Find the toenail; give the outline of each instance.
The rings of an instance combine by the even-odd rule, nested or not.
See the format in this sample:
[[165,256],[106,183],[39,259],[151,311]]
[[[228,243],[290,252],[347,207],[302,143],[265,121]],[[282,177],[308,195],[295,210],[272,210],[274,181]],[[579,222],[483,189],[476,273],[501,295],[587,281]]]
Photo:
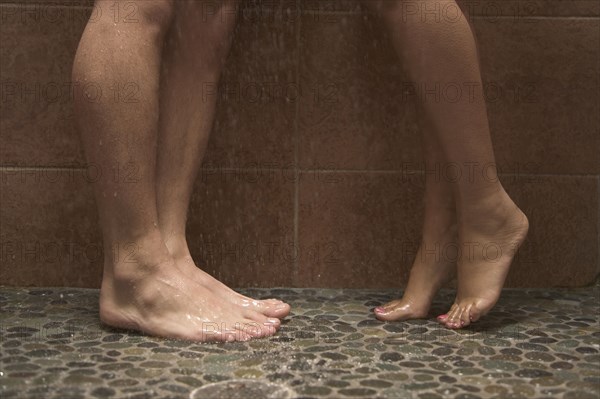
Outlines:
[[386,311],[385,310],[383,307],[376,307],[374,310],[374,312],[378,313],[382,313]]

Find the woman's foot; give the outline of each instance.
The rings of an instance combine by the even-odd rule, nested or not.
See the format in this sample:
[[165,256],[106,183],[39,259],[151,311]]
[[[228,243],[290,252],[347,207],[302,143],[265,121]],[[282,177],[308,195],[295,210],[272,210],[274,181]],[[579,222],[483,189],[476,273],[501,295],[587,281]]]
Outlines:
[[527,218],[508,196],[505,192],[483,203],[480,209],[471,209],[460,224],[459,231],[459,238],[461,245],[462,253],[458,263],[458,288],[455,302],[447,313],[438,317],[438,321],[449,328],[462,328],[477,320],[492,309],[498,300],[511,264],[517,250],[526,237],[529,225]]
[[234,305],[249,309],[261,313],[267,317],[282,318],[287,316],[290,311],[290,306],[281,300],[275,299],[257,300],[240,294],[235,291],[198,267],[196,265],[191,256],[185,239],[173,239],[168,239],[167,246],[176,263],[178,268],[187,276],[210,291],[217,297]]
[[375,316],[379,319],[385,321],[395,321],[422,318],[427,317],[433,299],[438,291],[454,274],[456,257],[456,225],[446,227],[443,231],[433,234],[425,234],[414,261],[407,286],[402,298],[390,302],[374,309]]
[[155,336],[196,341],[241,341],[273,335],[281,324],[277,318],[270,318],[249,307],[240,306],[224,300],[206,287],[186,277],[178,267],[160,238],[153,237],[141,239],[135,242],[113,248],[127,248],[128,256],[124,258],[107,258],[100,295],[100,317],[103,322],[114,327],[137,330]]

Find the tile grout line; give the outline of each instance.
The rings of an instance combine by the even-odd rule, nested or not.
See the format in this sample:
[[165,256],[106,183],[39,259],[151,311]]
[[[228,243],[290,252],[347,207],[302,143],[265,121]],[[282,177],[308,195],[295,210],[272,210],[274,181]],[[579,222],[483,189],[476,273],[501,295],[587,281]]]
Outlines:
[[[294,185],[293,216],[293,229],[294,251],[299,248],[299,183],[301,170],[298,163],[299,157],[299,134],[298,123],[300,108],[300,101],[296,101],[295,104],[293,129],[294,129]],[[296,85],[300,85],[300,34],[302,18],[299,18],[296,26],[296,45],[297,57],[295,68]],[[299,264],[299,252],[295,254],[293,266],[292,283],[294,286],[298,286]]]
[[[231,167],[221,168],[201,167],[199,171],[246,172],[288,172],[292,169],[295,172],[308,174],[311,173],[322,173],[333,174],[337,173],[348,174],[417,174],[421,175],[427,172],[422,169],[400,169],[396,170],[376,169],[322,169],[302,168],[298,166],[297,161],[298,159],[296,137],[294,137],[294,145],[295,147],[294,156],[296,163],[292,168],[254,167]],[[85,167],[51,166],[22,166],[0,165],[0,172],[38,171],[42,172],[47,171],[84,172],[90,169]],[[499,176],[511,177],[518,176],[532,178],[538,177],[547,178],[560,177],[591,178],[596,179],[600,177],[598,174],[556,173],[529,173],[507,172],[498,172]],[[294,124],[294,129],[297,129],[297,120]]]
[[[508,20],[512,19],[518,21],[552,19],[575,19],[594,20],[600,18],[600,15],[591,14],[576,14],[554,15],[547,14],[535,15],[487,15],[480,13],[475,13],[464,17],[471,22],[478,20],[484,20],[490,22],[502,20]],[[302,10],[298,16],[339,16],[343,17],[348,16],[361,16],[365,15],[376,16],[375,12],[368,10],[358,10],[355,9],[351,10]]]
[[[535,15],[531,16],[505,15],[490,16],[476,13],[467,18],[472,21],[479,20],[493,21],[514,19],[519,21],[524,20],[563,19],[598,20],[600,15],[579,15],[575,14],[559,15]],[[79,4],[57,3],[48,3],[39,0],[30,2],[25,2],[16,0],[9,2],[0,2],[0,7],[25,7],[29,8],[44,7],[92,10],[94,5],[83,2]],[[370,15],[376,15],[370,11],[352,9],[354,10],[302,10],[296,15],[301,16],[321,15],[326,16],[347,16]],[[261,10],[261,6],[248,6],[249,9]],[[265,13],[276,15],[271,11]]]

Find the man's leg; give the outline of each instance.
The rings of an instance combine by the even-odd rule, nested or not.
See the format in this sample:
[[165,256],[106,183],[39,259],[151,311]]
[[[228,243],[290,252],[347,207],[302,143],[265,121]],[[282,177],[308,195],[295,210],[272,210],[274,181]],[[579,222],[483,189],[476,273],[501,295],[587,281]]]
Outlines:
[[159,228],[167,246],[181,270],[190,278],[201,284],[225,301],[253,308],[268,316],[283,317],[289,313],[289,305],[277,300],[259,301],[240,295],[197,267],[191,257],[186,239],[186,218],[195,179],[202,161],[213,122],[217,97],[215,93],[229,49],[237,14],[238,0],[180,0],[176,2],[173,26],[167,37],[161,82],[159,138],[159,149],[157,171],[157,197]]
[[99,19],[88,22],[77,52],[73,70],[73,79],[76,88],[75,109],[88,162],[98,173],[93,185],[98,206],[105,251],[104,271],[100,299],[100,317],[105,323],[117,327],[139,330],[154,335],[195,340],[242,340],[274,333],[276,326],[260,313],[222,302],[201,285],[182,277],[161,236],[156,203],[156,170],[159,76],[161,52],[165,35],[170,23],[173,4],[171,0],[97,0],[95,6]]

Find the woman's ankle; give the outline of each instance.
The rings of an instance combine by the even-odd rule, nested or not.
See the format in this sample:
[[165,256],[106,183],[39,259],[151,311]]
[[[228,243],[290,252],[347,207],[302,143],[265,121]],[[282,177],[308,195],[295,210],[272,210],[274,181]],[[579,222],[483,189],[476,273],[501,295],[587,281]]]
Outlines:
[[466,206],[460,211],[459,224],[460,231],[484,229],[487,232],[493,232],[504,229],[507,224],[513,224],[515,218],[521,219],[523,213],[516,204],[503,189],[497,195],[487,197]]

